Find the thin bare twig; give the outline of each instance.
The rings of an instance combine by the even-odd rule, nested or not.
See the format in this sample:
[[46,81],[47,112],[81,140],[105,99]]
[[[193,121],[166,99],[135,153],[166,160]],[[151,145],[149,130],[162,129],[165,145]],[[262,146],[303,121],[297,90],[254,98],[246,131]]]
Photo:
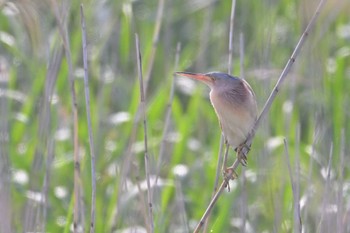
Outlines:
[[[216,173],[213,190],[212,197],[213,198],[218,189],[219,180],[220,176],[224,170],[225,170],[227,161],[229,146],[227,142],[224,137],[223,132],[221,134],[219,151],[218,156],[218,160],[217,164]],[[205,222],[203,230],[204,233],[207,232],[207,229],[209,221],[210,213],[209,214],[209,215]],[[225,149],[224,154],[222,150],[225,144]]]
[[[224,190],[226,186],[227,182],[225,181],[226,182],[222,182],[217,192],[212,199],[207,208],[200,221],[194,231],[194,233],[200,232],[199,231],[204,224],[204,222],[207,218],[209,215],[211,210],[214,206],[218,199],[221,195],[221,194]],[[227,175],[229,175],[231,178],[233,174],[230,169]],[[236,167],[238,166],[240,162],[237,160],[235,160],[236,166]]]
[[[304,31],[297,44],[291,56],[281,74],[267,101],[266,102],[261,113],[254,126],[253,129],[250,133],[247,138],[247,145],[250,145],[252,141],[255,134],[257,128],[260,124],[262,120],[267,114],[270,109],[272,103],[276,96],[279,91],[281,85],[285,79],[300,52],[300,50],[302,47],[306,39],[314,25],[326,0],[320,0],[319,4],[314,14],[310,20],[309,23]],[[243,152],[247,153],[247,150],[243,151],[241,152]]]
[[[321,0],[315,12],[305,30],[299,40],[290,58],[280,76],[268,99],[265,104],[263,109],[253,128],[247,137],[246,142],[247,145],[251,145],[253,139],[255,135],[256,131],[262,120],[267,114],[271,106],[271,105],[277,94],[281,85],[285,79],[296,59],[299,54],[301,48],[314,25],[314,24],[320,13],[320,11],[324,4],[326,0]],[[206,220],[211,210],[217,201],[224,189],[228,181],[228,179],[232,179],[234,175],[234,171],[236,170],[240,163],[239,159],[247,155],[249,151],[246,147],[239,152],[243,154],[237,157],[232,165],[232,169],[229,170],[226,175],[226,180],[223,181],[219,189],[212,199],[203,215],[194,231],[195,232],[199,232]]]
[[139,80],[140,84],[140,99],[143,118],[144,138],[144,147],[145,153],[144,151],[145,168],[147,187],[148,200],[149,228],[150,232],[152,233],[154,232],[153,211],[151,189],[150,181],[149,160],[148,150],[147,135],[147,127],[146,112],[145,107],[146,109],[145,93],[143,80],[142,71],[142,63],[140,50],[139,45],[139,39],[137,34],[135,34],[136,51],[137,55],[138,73]]
[[95,220],[96,198],[96,187],[95,156],[94,143],[92,129],[91,119],[90,100],[89,87],[88,58],[87,51],[86,30],[86,26],[83,7],[83,4],[81,4],[80,7],[81,24],[82,32],[82,45],[83,53],[84,75],[84,85],[85,93],[86,109],[88,129],[89,141],[91,160],[91,186],[92,184],[91,199],[90,233],[95,233]]

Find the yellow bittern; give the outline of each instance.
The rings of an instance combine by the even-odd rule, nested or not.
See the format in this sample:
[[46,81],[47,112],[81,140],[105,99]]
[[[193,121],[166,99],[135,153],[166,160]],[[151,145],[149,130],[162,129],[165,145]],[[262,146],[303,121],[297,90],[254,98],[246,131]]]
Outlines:
[[[249,84],[244,80],[225,73],[216,72],[212,72],[204,74],[200,73],[180,72],[176,72],[177,75],[188,77],[196,80],[200,80],[210,87],[210,99],[216,113],[225,139],[225,143],[233,147],[238,152],[244,147],[251,146],[244,143],[248,135],[254,126],[258,112],[255,94]],[[240,158],[243,165],[246,164],[246,158]]]

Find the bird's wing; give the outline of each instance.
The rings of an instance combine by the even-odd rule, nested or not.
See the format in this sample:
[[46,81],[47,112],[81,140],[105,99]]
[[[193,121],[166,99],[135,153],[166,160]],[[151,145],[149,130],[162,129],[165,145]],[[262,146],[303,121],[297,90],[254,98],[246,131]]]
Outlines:
[[243,84],[246,88],[246,90],[250,92],[253,98],[248,99],[247,101],[251,101],[252,102],[251,104],[255,106],[253,107],[248,108],[248,110],[250,114],[253,118],[257,119],[258,111],[257,106],[255,93],[254,92],[250,85],[246,81],[242,79],[243,83]]

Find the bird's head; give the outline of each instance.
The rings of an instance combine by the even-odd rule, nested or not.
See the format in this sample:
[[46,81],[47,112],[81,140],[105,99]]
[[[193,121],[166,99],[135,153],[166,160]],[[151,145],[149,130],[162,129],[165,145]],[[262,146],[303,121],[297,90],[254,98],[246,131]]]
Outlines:
[[191,78],[197,80],[201,81],[207,85],[212,89],[220,87],[220,88],[234,85],[235,84],[240,84],[241,80],[228,74],[219,72],[212,72],[203,74],[203,73],[180,72],[176,72],[176,74],[182,76]]

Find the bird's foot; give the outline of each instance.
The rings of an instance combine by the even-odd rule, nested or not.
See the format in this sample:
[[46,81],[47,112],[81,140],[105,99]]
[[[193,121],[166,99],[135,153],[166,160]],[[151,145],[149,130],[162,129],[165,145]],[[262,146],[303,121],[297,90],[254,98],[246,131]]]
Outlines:
[[229,181],[232,180],[236,179],[238,178],[238,174],[237,174],[232,166],[228,167],[223,170],[223,176],[225,184],[225,189],[227,186],[228,191],[230,191]]
[[250,149],[250,146],[244,143],[242,143],[242,144],[238,146],[235,150],[237,153],[237,159],[239,160],[242,165],[243,166],[247,166],[247,161],[246,152],[247,154]]

